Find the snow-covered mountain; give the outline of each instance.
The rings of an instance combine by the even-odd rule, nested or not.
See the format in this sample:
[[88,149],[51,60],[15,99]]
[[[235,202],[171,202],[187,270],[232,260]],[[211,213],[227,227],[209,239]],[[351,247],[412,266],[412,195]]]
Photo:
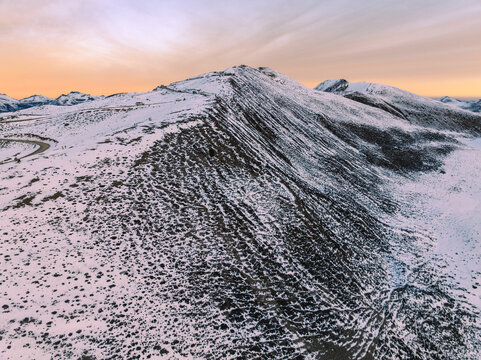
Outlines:
[[101,97],[96,97],[91,95],[78,92],[71,92],[67,95],[63,94],[61,95],[52,103],[56,105],[67,106],[76,105],[82,103],[95,100],[100,98]]
[[33,107],[38,106],[50,104],[55,100],[42,95],[34,95],[29,97],[19,100],[17,104],[18,104],[18,108],[19,110]]
[[479,205],[481,182],[480,116],[398,90],[337,94],[310,89],[271,69],[241,66],[199,76],[143,93],[119,94],[68,107],[49,105],[5,115],[0,121],[0,207],[2,214],[0,221],[0,358],[17,358],[167,358],[443,359],[477,359],[480,354],[480,276]]
[[414,124],[437,128],[442,128],[456,131],[465,130],[472,130],[481,131],[481,126],[478,115],[450,106],[440,106],[439,101],[414,94],[395,87],[381,84],[364,82],[351,83],[343,79],[337,80],[327,80],[318,85],[315,89],[319,91],[335,93],[344,97],[373,107],[378,108],[405,119]]
[[446,104],[448,104],[464,110],[472,111],[473,112],[480,113],[481,111],[481,99],[477,100],[461,100],[446,96],[438,100]]
[[18,110],[18,100],[12,98],[4,94],[0,94],[0,113],[3,112],[9,112]]
[[91,95],[78,92],[71,92],[66,95],[64,94],[55,99],[49,98],[42,95],[35,95],[19,100],[11,98],[6,95],[0,94],[0,113],[9,112],[26,109],[38,106],[47,105],[70,106],[86,102],[92,101],[103,97],[96,97]]

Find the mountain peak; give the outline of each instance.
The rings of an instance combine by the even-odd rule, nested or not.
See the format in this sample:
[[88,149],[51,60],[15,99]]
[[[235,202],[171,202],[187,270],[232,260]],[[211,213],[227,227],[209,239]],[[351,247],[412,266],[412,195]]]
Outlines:
[[39,102],[50,101],[54,99],[52,99],[43,95],[37,94],[35,94],[28,97],[24,98],[18,101],[25,102]]
[[67,106],[75,105],[89,101],[92,101],[97,99],[100,97],[91,96],[93,95],[83,93],[76,91],[72,91],[68,94],[63,94],[54,100],[54,105]]
[[336,79],[332,80],[326,80],[321,83],[317,86],[316,85],[315,90],[317,90],[327,92],[333,92],[344,91],[349,86],[349,82],[347,80],[343,79]]
[[455,98],[453,98],[449,96],[445,96],[438,100],[443,103],[455,103],[461,101]]

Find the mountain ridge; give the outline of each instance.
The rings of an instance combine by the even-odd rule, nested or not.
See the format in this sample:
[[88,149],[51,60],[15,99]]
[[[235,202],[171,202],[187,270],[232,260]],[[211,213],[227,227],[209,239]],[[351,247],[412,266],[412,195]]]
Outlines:
[[[96,96],[72,90],[69,94],[60,94],[57,98],[50,98],[43,95],[32,95],[28,97],[20,99],[11,98],[6,94],[0,94],[0,113],[5,112],[17,111],[36,106],[46,105],[69,106],[102,98],[106,96]],[[348,93],[374,93],[388,89],[395,89],[406,94],[416,95],[407,91],[388,85],[366,82],[351,83],[344,79],[336,79],[334,80],[326,80],[317,85],[314,89],[325,92],[337,93],[339,94],[343,92]],[[438,100],[443,103],[453,105],[460,109],[478,113],[481,112],[481,99],[477,100],[459,100],[448,96],[444,96]],[[160,85],[153,90],[161,89],[165,85]],[[270,69],[271,74],[276,72]],[[264,67],[263,69],[269,69]],[[422,97],[428,99],[427,97]]]
[[[434,119],[419,115],[417,107],[426,103],[417,98],[410,106],[404,99],[370,96],[368,104],[337,94],[312,90],[271,69],[241,66],[197,76],[143,93],[122,94],[68,107],[37,107],[34,116],[0,124],[5,140],[26,139],[27,134],[51,145],[45,152],[2,164],[0,199],[2,234],[1,252],[8,261],[0,264],[0,277],[9,323],[1,323],[3,340],[13,345],[0,348],[6,357],[15,349],[65,358],[130,356],[214,358],[246,358],[264,355],[273,358],[367,359],[424,358],[476,359],[481,352],[476,307],[466,299],[479,291],[471,286],[459,296],[443,261],[452,259],[446,255],[429,253],[434,241],[420,225],[413,223],[414,209],[394,188],[426,174],[436,176],[439,182],[449,181],[454,174],[445,162],[452,154],[467,154],[475,165],[480,153],[469,149],[468,140],[479,137],[478,127],[469,125],[481,117],[436,102],[424,108]],[[32,349],[23,349],[22,333],[31,341]],[[449,185],[450,196],[464,191]],[[34,301],[40,291],[46,302]],[[29,252],[18,251],[26,242]]]

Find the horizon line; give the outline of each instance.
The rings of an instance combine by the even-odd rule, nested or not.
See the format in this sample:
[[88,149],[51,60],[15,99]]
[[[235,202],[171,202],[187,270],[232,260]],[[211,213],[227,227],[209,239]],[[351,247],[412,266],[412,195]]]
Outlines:
[[[34,96],[44,96],[51,99],[56,99],[63,95],[68,95],[71,93],[81,93],[98,97],[105,96],[109,96],[126,93],[143,93],[152,91],[157,87],[164,84],[158,85],[151,85],[149,90],[145,90],[146,86],[141,88],[133,86],[131,89],[119,88],[110,92],[93,91],[84,89],[68,90],[64,90],[56,91],[53,96],[51,92],[48,91],[44,92],[39,92],[26,96],[12,96],[5,92],[0,92],[0,95],[4,95],[18,101]],[[351,83],[356,83],[361,82],[372,83],[395,87],[426,98],[439,99],[446,96],[455,99],[467,101],[481,99],[481,94],[477,95],[464,95],[460,96],[447,93],[430,94],[428,95],[409,90],[408,88],[391,84],[386,82],[368,81],[364,80],[358,81],[349,81],[346,77],[342,77],[327,79],[317,82],[310,81],[308,82],[299,81],[292,77],[285,75],[293,80],[303,85],[308,88],[313,89],[324,81],[333,80],[344,79]],[[171,82],[168,85],[178,82],[187,80],[194,77],[214,72],[220,72],[218,71],[211,71],[202,73]],[[255,66],[251,68],[257,69]]]

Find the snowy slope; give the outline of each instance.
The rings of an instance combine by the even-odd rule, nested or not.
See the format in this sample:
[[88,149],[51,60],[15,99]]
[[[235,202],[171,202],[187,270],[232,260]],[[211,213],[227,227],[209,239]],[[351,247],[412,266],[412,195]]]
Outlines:
[[[448,259],[461,265],[472,255],[459,236],[459,255],[432,250],[446,239],[441,228],[412,215],[424,212],[436,219],[436,209],[448,209],[426,189],[414,186],[442,179],[445,194],[468,194],[473,188],[450,189],[457,176],[453,166],[478,159],[480,151],[468,143],[478,134],[476,127],[470,129],[465,122],[481,119],[453,109],[426,124],[414,112],[404,116],[336,94],[309,89],[271,69],[240,67],[205,74],[144,93],[119,94],[68,107],[49,105],[5,115],[1,121],[0,240],[0,290],[0,357],[8,359],[95,358],[233,358],[380,359],[421,358],[477,359],[481,353],[478,293],[481,274],[474,268],[461,271],[463,279],[449,276],[445,266]],[[457,180],[470,183],[480,169],[474,168]],[[428,111],[445,113],[445,104],[433,102]],[[417,190],[426,205],[411,201]],[[452,215],[448,220],[461,225],[460,217]],[[382,95],[390,103],[401,100]],[[474,204],[470,217],[479,215]],[[473,246],[480,243],[474,236],[470,240]]]

